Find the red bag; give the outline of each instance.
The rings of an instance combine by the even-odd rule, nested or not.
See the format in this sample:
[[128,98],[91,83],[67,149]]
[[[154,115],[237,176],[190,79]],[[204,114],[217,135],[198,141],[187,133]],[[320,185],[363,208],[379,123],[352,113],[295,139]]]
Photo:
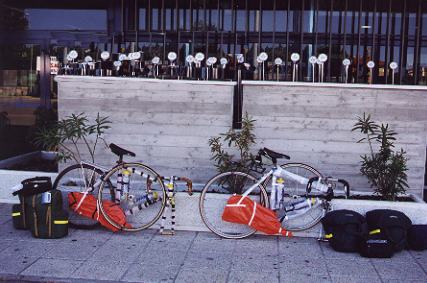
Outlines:
[[[101,225],[114,232],[116,232],[121,229],[119,229],[109,223],[102,214],[98,210],[97,204],[97,200],[92,194],[88,194],[79,192],[70,192],[68,195],[69,208],[73,210],[80,215],[99,221]],[[131,225],[126,222],[126,217],[123,211],[120,206],[111,201],[105,200],[104,199],[103,204],[104,210],[111,220],[116,223],[122,227],[131,228]]]
[[292,236],[292,232],[288,231],[281,227],[281,224],[278,219],[275,212],[255,202],[248,197],[243,197],[240,195],[233,195],[228,200],[223,213],[222,218],[225,221],[235,223],[248,225],[257,230],[269,234],[279,234],[290,237]]

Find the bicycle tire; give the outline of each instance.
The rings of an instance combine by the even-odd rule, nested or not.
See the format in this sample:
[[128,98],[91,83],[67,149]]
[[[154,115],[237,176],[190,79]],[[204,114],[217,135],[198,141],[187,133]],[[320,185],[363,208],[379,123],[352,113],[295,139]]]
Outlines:
[[[324,205],[325,200],[321,199],[318,203],[302,213],[298,214],[297,210],[292,219],[282,221],[282,226],[287,230],[297,232],[309,229],[319,223],[324,214],[326,209]],[[308,179],[315,177],[324,178],[320,172],[309,165],[302,163],[286,163],[281,165],[282,168],[298,175],[303,176]],[[301,184],[296,182],[292,183],[292,180],[288,180],[285,176],[284,180],[285,192],[288,192],[287,200],[284,204],[285,206],[290,202],[295,200],[295,198],[300,198],[302,200],[310,198],[310,197],[306,195],[306,185]],[[271,177],[266,179],[263,184],[268,189],[270,186]],[[294,189],[290,188],[294,186]]]
[[[154,190],[151,186],[151,190],[157,192],[158,200],[146,207],[138,210],[138,213],[128,214],[127,212],[131,210],[135,205],[131,207],[129,204],[130,197],[124,197],[125,199],[120,199],[120,205],[122,209],[126,214],[126,220],[130,227],[127,227],[115,222],[106,212],[101,201],[99,200],[103,199],[103,194],[105,182],[102,182],[99,189],[99,195],[98,197],[100,210],[101,212],[109,223],[118,229],[126,231],[137,232],[148,228],[155,224],[162,215],[166,205],[166,198],[167,192],[159,174],[149,167],[141,163],[133,162],[117,165],[108,172],[104,178],[106,180],[110,180],[113,182],[117,179],[117,175],[123,170],[128,170],[133,174],[130,176],[129,187],[129,196],[133,193],[132,199],[139,200],[143,199],[143,197],[149,194],[147,179],[142,176],[150,175],[150,179],[156,180],[150,186],[153,184],[157,185]],[[143,173],[142,175],[133,173],[135,172]],[[141,177],[137,181],[135,180],[137,177]],[[146,216],[150,214],[155,214],[151,216]]]
[[[86,229],[92,229],[99,226],[99,222],[95,220],[80,215],[68,206],[68,192],[84,192],[88,191],[87,184],[93,185],[96,181],[103,173],[101,170],[91,165],[85,164],[74,164],[67,167],[59,173],[53,184],[53,189],[57,189],[61,191],[63,199],[63,209],[69,212],[69,224],[71,228]],[[98,193],[94,187],[90,193],[97,197]],[[111,182],[108,187],[112,188]],[[86,181],[83,181],[83,176],[85,177]],[[86,179],[86,176],[91,179],[91,180]],[[85,173],[87,169],[88,174]]]
[[[241,194],[258,181],[255,177],[249,174],[241,172],[227,172],[218,174],[209,180],[204,187],[201,193],[199,201],[199,210],[202,220],[209,230],[222,238],[233,239],[242,239],[254,234],[256,230],[246,225],[226,222],[222,220],[221,215],[228,198],[234,194]],[[267,192],[261,183],[249,196],[254,200],[264,206],[268,206],[268,199]],[[226,182],[228,186],[234,185],[225,189],[224,185]],[[243,182],[244,186],[240,186]]]

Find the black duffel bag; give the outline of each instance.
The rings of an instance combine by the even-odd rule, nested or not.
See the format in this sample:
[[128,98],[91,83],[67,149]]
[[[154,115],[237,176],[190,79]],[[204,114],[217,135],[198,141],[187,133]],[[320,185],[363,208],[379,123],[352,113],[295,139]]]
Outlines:
[[13,224],[15,229],[29,229],[32,216],[29,212],[29,207],[24,204],[34,195],[39,194],[50,191],[52,188],[51,177],[36,177],[34,178],[26,179],[21,182],[22,188],[12,193],[13,196],[19,196],[20,203],[12,206],[12,214]]
[[328,241],[334,250],[342,252],[357,252],[363,239],[365,219],[362,215],[354,211],[348,210],[336,210],[327,213],[321,220],[325,233],[325,237]]
[[408,233],[408,245],[409,249],[416,250],[426,250],[427,248],[427,225],[412,225],[409,230]]
[[368,211],[366,214],[366,219],[368,227],[369,233],[369,238],[388,240],[392,245],[395,252],[400,251],[407,247],[407,237],[408,231],[412,224],[411,220],[403,213],[399,211],[387,209],[378,209],[376,210]]

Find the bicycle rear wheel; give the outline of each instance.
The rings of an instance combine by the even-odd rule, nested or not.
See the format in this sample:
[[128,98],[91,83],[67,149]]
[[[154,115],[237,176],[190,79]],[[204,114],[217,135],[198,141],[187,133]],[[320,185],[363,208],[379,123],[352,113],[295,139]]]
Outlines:
[[[284,178],[285,197],[284,206],[289,206],[293,203],[305,201],[313,206],[302,209],[298,209],[285,213],[282,211],[278,211],[279,216],[288,216],[282,222],[282,227],[287,230],[296,232],[306,230],[316,225],[324,215],[326,208],[326,200],[313,198],[306,195],[306,184],[293,180],[285,176]],[[308,180],[313,177],[317,177],[322,178],[322,174],[311,166],[303,163],[288,163],[281,165],[281,167],[291,173],[295,174]],[[267,188],[271,188],[271,177],[264,182],[264,186]]]
[[[221,237],[231,239],[239,239],[247,237],[255,233],[256,230],[246,225],[227,222],[222,220],[222,214],[228,199],[234,194],[241,195],[257,182],[257,179],[251,175],[241,172],[226,172],[217,175],[207,182],[200,195],[199,208],[201,217],[206,226],[214,233]],[[267,206],[268,202],[267,193],[265,189],[262,185],[258,185],[249,195],[250,198],[264,206]]]
[[[120,206],[126,216],[126,221],[128,226],[115,222],[108,213],[102,202],[100,202],[100,210],[110,224],[119,229],[126,231],[140,231],[153,225],[161,216],[164,210],[166,203],[166,191],[160,176],[152,169],[141,163],[123,163],[115,167],[108,172],[104,178],[106,180],[111,180],[111,183],[116,184],[115,191],[115,200]],[[101,200],[105,199],[105,194],[109,195],[108,183],[104,182],[100,186],[98,199]],[[122,192],[117,191],[117,186],[120,186],[120,178],[125,184],[124,175],[127,175],[127,188],[122,188]]]
[[[72,192],[86,192],[97,197],[99,187],[94,186],[97,181],[100,185],[100,178],[103,172],[99,169],[87,164],[74,164],[62,170],[55,180],[53,185],[53,189],[57,189],[61,191],[63,199],[63,209],[69,212],[69,222],[71,227],[86,229],[90,229],[95,227],[99,224],[97,220],[91,219],[80,215],[70,208],[69,203],[68,194]],[[108,188],[110,200],[114,196],[111,183],[108,180],[105,186]]]

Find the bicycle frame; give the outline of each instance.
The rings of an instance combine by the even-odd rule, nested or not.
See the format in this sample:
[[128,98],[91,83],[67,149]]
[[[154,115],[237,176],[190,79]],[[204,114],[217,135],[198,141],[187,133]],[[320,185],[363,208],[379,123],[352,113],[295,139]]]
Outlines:
[[[263,186],[264,181],[269,177],[272,176],[272,187],[277,185],[277,177],[286,177],[299,183],[303,185],[308,185],[309,179],[288,171],[279,166],[274,166],[269,172],[265,174],[253,185],[243,194],[241,200],[235,205],[240,205],[244,198],[248,196],[254,189],[260,185]],[[321,177],[316,183],[315,188],[320,191],[324,193],[328,192],[328,186],[321,183]]]

